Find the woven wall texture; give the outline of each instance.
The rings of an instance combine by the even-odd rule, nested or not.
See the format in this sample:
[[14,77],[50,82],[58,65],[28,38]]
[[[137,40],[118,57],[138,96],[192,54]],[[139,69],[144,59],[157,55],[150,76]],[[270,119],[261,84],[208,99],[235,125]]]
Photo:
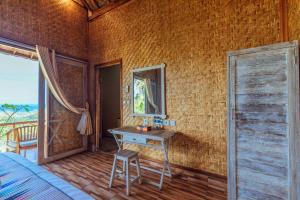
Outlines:
[[289,0],[288,3],[288,20],[289,40],[300,40],[300,19],[299,21],[300,15],[300,1],[298,0]]
[[70,0],[0,0],[0,36],[22,42],[34,45],[38,44],[43,45],[56,50],[61,53],[81,58],[87,58],[87,29],[88,25],[87,20],[87,11]]
[[[134,0],[96,19],[89,24],[89,58],[92,65],[123,58],[123,85],[129,85],[131,80],[131,70],[138,67],[147,66],[166,62],[166,99],[167,113],[170,119],[177,121],[177,126],[173,129],[179,132],[171,144],[170,158],[172,162],[180,165],[226,175],[226,110],[227,87],[226,72],[226,51],[269,44],[279,42],[279,0],[197,0],[184,1],[180,0]],[[130,117],[130,105],[124,105],[123,114],[123,125],[130,125],[139,124],[141,120]],[[92,66],[90,72],[90,99],[94,107],[94,72]],[[155,152],[147,150],[147,155],[156,158],[162,157]],[[129,99],[131,94],[123,93],[123,98]]]

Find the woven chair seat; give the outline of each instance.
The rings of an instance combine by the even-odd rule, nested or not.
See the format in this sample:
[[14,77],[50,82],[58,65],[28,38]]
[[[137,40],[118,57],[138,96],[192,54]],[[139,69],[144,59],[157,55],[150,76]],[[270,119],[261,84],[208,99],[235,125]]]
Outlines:
[[[30,140],[32,141],[28,141],[20,142],[20,147],[26,147],[33,146],[37,145],[37,140]],[[7,146],[12,148],[16,148],[17,146],[17,142],[13,141],[8,141]]]

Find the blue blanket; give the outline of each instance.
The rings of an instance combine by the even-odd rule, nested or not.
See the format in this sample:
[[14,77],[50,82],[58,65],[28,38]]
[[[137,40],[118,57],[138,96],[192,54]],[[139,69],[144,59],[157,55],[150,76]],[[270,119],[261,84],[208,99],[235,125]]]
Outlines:
[[52,174],[45,169],[35,164],[16,154],[12,153],[0,153],[0,200],[30,199],[35,200],[55,199],[64,200],[72,199],[77,200],[93,200],[90,196],[58,177]]

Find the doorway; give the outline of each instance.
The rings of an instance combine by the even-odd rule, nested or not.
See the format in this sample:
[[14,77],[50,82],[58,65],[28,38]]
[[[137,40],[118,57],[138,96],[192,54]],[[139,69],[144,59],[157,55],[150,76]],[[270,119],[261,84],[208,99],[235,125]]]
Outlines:
[[0,152],[6,152],[11,151],[19,154],[29,160],[36,163],[38,158],[37,142],[38,138],[38,129],[39,97],[38,99],[39,91],[39,64],[34,55],[29,52],[7,46],[1,45],[0,52],[0,133]]
[[121,126],[122,120],[122,109],[121,78],[121,62],[112,63],[97,65],[96,70],[96,93],[98,97],[96,100],[97,109],[96,126],[97,138],[100,150],[102,151],[109,152],[113,151],[117,149],[117,145],[114,140],[114,137],[107,131],[110,129],[116,128]]

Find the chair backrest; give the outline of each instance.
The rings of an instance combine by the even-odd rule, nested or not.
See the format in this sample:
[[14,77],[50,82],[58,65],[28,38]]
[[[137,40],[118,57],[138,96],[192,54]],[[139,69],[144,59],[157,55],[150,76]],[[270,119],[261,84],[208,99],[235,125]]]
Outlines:
[[31,125],[29,126],[25,126],[16,128],[15,130],[17,134],[19,141],[20,142],[35,140],[37,139],[38,127],[37,125]]

